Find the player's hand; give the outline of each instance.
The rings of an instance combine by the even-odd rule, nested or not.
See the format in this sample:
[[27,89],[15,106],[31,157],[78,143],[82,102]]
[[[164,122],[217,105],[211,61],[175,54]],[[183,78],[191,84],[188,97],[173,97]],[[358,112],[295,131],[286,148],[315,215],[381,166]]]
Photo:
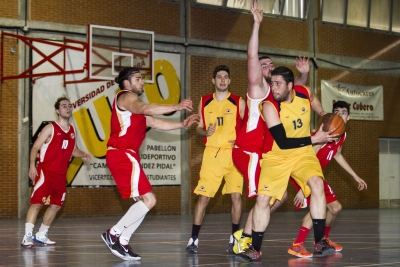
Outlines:
[[231,147],[234,148],[235,144],[235,141],[237,140],[228,140],[229,143],[231,143]]
[[323,125],[322,123],[318,131],[311,137],[312,143],[313,144],[325,143],[333,141],[340,137],[338,136],[340,135],[330,135],[337,129],[335,128],[332,129],[328,132],[324,132],[323,129]]
[[82,159],[86,161],[88,163],[92,162],[91,161],[91,157],[90,154],[89,154],[85,152],[83,152],[83,156]]
[[263,19],[263,10],[259,10],[258,7],[258,2],[257,0],[253,0],[251,5],[250,10],[252,12],[254,20],[254,22],[261,23],[261,22]]
[[183,99],[185,100],[182,100],[179,104],[175,105],[175,110],[179,111],[183,110],[192,111],[193,109],[193,105],[192,100],[188,99]]
[[304,202],[305,197],[302,191],[303,190],[299,190],[294,199],[294,206],[297,207],[302,207]]
[[197,125],[198,125],[200,121],[200,116],[198,114],[194,114],[190,116],[185,119],[182,123],[182,124],[184,128],[188,128],[195,123]]
[[355,176],[355,179],[358,184],[358,190],[360,191],[364,189],[368,190],[367,189],[367,184],[364,180],[357,176],[356,178]]
[[34,182],[35,182],[35,178],[37,175],[37,170],[35,166],[30,166],[29,173],[29,178]]
[[309,57],[302,57],[300,56],[296,58],[296,67],[299,72],[303,74],[308,74],[310,70],[309,59]]
[[212,124],[213,123],[210,123],[208,128],[206,132],[206,136],[210,136],[215,132],[216,128],[216,123]]

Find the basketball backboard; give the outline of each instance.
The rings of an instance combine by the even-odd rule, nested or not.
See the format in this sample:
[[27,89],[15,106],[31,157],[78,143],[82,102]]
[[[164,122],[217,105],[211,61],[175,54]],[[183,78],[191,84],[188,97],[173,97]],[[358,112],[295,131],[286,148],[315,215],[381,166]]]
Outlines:
[[153,83],[154,77],[154,32],[122,28],[94,25],[88,25],[88,30],[87,41],[89,46],[89,50],[87,54],[87,60],[89,75],[89,79],[94,79],[113,80],[118,74],[120,70],[126,67],[135,67],[139,68],[144,76],[145,82],[149,83]]

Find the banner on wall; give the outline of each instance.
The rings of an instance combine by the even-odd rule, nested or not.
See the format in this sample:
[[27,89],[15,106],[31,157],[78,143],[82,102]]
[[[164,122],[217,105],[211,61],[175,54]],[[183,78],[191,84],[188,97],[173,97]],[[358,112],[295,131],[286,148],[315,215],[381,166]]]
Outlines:
[[351,120],[370,120],[383,121],[383,86],[362,86],[322,80],[321,83],[321,101],[323,109],[329,113],[332,109],[332,104],[339,100],[347,102],[350,106]]
[[[113,81],[106,81],[69,84],[64,89],[63,84],[63,76],[48,76],[36,80],[33,86],[32,101],[32,133],[35,134],[43,122],[56,120],[54,105],[58,97],[65,95],[70,98],[73,109],[73,115],[70,120],[77,132],[77,147],[91,154],[92,161],[89,165],[79,158],[73,158],[69,166],[67,176],[67,185],[72,186],[106,186],[115,185],[106,163],[105,158],[110,129],[111,109],[115,94],[118,90],[118,85]],[[181,185],[181,134],[179,129],[166,132],[148,129],[146,138],[143,143],[140,152],[141,164],[148,178],[152,185]],[[176,54],[155,52],[154,73],[157,80],[152,84],[145,84],[145,93],[140,97],[143,101],[152,103],[165,104],[177,104],[180,100],[180,55]],[[73,51],[66,54],[67,68],[76,69],[85,63],[85,55],[81,52]],[[177,111],[169,114],[156,117],[173,121],[180,121],[180,115]],[[38,73],[47,72],[55,68],[49,64],[43,64],[34,70]],[[44,44],[35,44],[48,54],[52,52],[52,47]],[[68,75],[67,80],[81,80],[86,74]],[[43,59],[40,55],[32,53],[33,65]],[[62,55],[52,59],[62,66]]]

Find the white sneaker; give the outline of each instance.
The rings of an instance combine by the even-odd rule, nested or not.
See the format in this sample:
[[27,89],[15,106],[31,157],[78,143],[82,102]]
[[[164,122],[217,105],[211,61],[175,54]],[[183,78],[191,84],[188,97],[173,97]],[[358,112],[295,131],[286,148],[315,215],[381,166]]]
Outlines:
[[233,235],[230,235],[230,240],[227,248],[227,252],[230,253],[234,253],[233,248],[236,242],[235,243],[235,239]]
[[21,245],[22,247],[26,247],[29,248],[34,246],[33,240],[32,237],[32,233],[28,233],[27,235],[24,235]]
[[197,253],[198,245],[199,241],[196,237],[195,239],[191,238],[190,239],[186,248],[187,253],[188,252],[192,252]]
[[33,236],[33,241],[40,243],[44,245],[56,245],[56,242],[52,241],[48,238],[47,232],[37,232],[35,236]]

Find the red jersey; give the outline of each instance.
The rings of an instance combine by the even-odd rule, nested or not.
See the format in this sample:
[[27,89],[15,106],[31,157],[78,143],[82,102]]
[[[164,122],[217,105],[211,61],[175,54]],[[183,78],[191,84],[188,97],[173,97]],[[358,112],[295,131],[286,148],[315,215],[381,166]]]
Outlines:
[[118,97],[124,93],[133,92],[130,90],[124,89],[117,93],[115,98],[113,102],[111,120],[111,130],[110,137],[108,141],[107,146],[122,150],[126,149],[130,149],[136,152],[139,152],[139,149],[146,135],[146,119],[145,115],[141,114],[134,114],[126,110],[122,110],[118,108],[117,103]]
[[[346,133],[344,133],[337,142],[335,141],[329,142],[322,145],[316,155],[321,165],[321,167],[323,170],[334,157],[340,148],[342,147],[346,137]],[[314,131],[313,135],[316,133]]]
[[51,138],[49,142],[42,145],[40,152],[38,168],[39,168],[59,174],[65,175],[67,171],[68,166],[72,153],[76,146],[76,138],[75,131],[74,127],[70,123],[68,131],[64,131],[58,123],[54,121],[55,122],[51,122],[53,130]]
[[260,99],[253,99],[246,95],[246,101],[244,117],[240,126],[236,133],[237,137],[236,138],[235,145],[246,150],[250,152],[257,152],[261,153],[265,131],[269,132],[267,126],[262,117],[262,103],[268,99],[272,96],[270,86],[267,93],[265,97]]

